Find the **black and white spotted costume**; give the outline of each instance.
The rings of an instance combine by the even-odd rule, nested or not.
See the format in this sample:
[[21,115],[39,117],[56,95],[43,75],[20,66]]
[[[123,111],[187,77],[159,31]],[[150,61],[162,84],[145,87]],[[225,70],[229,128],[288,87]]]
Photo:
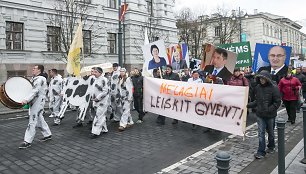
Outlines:
[[33,140],[36,132],[36,127],[38,127],[41,131],[44,137],[46,137],[51,136],[51,132],[48,125],[44,119],[43,115],[45,102],[46,98],[47,89],[47,85],[46,78],[42,76],[36,76],[31,79],[32,84],[33,82],[33,87],[31,93],[25,100],[29,103],[30,107],[29,112],[29,123],[25,133],[24,140],[24,141],[28,143],[32,143]]
[[133,99],[133,85],[132,81],[130,77],[128,77],[124,80],[125,79],[120,79],[118,87],[118,89],[120,97],[120,103],[122,107],[122,114],[120,122],[120,127],[126,128],[127,125],[132,125],[134,124],[130,111],[131,107],[131,103]]
[[92,130],[92,134],[99,135],[100,135],[101,132],[108,132],[107,126],[106,123],[106,115],[108,107],[109,91],[109,87],[107,84],[107,78],[106,78],[101,75],[97,78],[96,78],[94,83],[93,86],[93,92],[92,96],[93,102],[93,107],[95,111],[95,116],[93,121]]
[[119,121],[121,117],[122,110],[120,100],[119,101],[120,96],[118,92],[118,87],[120,72],[120,67],[118,67],[117,71],[114,71],[111,77],[110,88],[110,99],[111,105],[110,105],[112,112],[114,116],[114,120],[117,121]]
[[62,91],[63,80],[61,76],[59,74],[54,77],[52,77],[49,86],[49,94],[48,92],[49,100],[49,108],[51,109],[53,117],[54,116],[58,116],[60,109],[60,107],[62,102],[61,89]]

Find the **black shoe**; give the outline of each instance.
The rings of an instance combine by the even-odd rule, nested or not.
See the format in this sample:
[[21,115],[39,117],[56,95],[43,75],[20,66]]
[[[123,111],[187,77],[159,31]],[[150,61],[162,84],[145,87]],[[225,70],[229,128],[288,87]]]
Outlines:
[[264,156],[256,153],[255,155],[254,153],[254,157],[257,159],[261,159],[265,157]]
[[172,123],[173,124],[178,124],[178,120],[176,120],[174,119]]
[[31,143],[23,142],[19,147],[19,149],[25,149],[31,146]]
[[82,127],[84,125],[81,123],[78,123],[72,127],[75,128]]
[[295,125],[295,121],[291,121],[292,126],[294,123]]
[[94,134],[90,134],[90,138],[93,139],[95,139],[99,137],[99,135]]
[[192,130],[196,130],[197,126],[194,124],[192,124]]
[[52,139],[51,136],[51,135],[40,139],[39,141],[44,142]]
[[273,149],[268,148],[266,151],[266,153],[274,153],[276,151]]
[[59,126],[61,124],[53,123],[52,126]]
[[110,120],[114,118],[114,114],[112,112],[110,115],[110,119],[109,117]]

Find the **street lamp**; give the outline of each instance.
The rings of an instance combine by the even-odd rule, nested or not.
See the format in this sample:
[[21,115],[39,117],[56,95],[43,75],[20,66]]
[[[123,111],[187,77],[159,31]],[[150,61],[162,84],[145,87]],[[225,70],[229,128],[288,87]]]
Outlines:
[[[240,6],[238,9],[238,13],[237,17],[239,21],[239,41],[242,42],[242,20],[243,16],[244,18],[248,18],[248,14],[246,13],[243,15],[241,14],[243,11],[242,12]],[[234,15],[233,20],[235,20],[236,14],[235,16],[235,12]]]

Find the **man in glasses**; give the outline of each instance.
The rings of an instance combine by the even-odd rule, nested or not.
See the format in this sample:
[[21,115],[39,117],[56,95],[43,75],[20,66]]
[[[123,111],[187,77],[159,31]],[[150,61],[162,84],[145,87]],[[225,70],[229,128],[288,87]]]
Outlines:
[[287,75],[288,68],[285,64],[286,56],[286,52],[284,48],[280,46],[274,46],[269,50],[268,57],[270,64],[270,66],[263,67],[259,68],[258,73],[262,71],[262,70],[266,70],[271,73],[272,77],[272,80],[277,82],[277,84],[278,84],[281,78]]

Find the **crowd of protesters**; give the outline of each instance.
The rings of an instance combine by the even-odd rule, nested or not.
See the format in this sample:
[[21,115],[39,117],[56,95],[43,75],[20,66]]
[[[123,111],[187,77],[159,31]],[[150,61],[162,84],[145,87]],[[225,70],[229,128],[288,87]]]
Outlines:
[[[189,67],[168,65],[158,68],[152,69],[153,77],[158,78],[177,81],[181,81],[189,83],[211,83],[225,85],[240,86],[249,87],[248,103],[247,107],[256,113],[258,128],[259,146],[254,158],[258,159],[262,158],[268,153],[273,153],[275,146],[275,136],[274,134],[275,120],[279,106],[283,103],[288,115],[288,122],[295,125],[296,113],[300,111],[303,100],[306,96],[306,68],[298,67],[294,70],[291,65],[287,67],[284,63],[277,60],[285,56],[285,50],[278,46],[274,46],[269,52],[269,60],[272,66],[266,67],[261,67],[255,74],[250,67],[239,68],[235,68],[232,74],[226,67],[227,57],[227,51],[220,48],[216,48],[212,55],[212,65],[208,65],[202,69],[197,68],[192,58]],[[143,85],[144,81],[141,69],[133,68],[129,74],[126,69],[115,63],[113,65],[113,72],[109,73],[104,73],[102,69],[96,66],[92,70],[91,77],[95,80],[91,103],[88,109],[89,124],[92,124],[91,138],[97,138],[102,133],[108,133],[106,121],[111,120],[114,122],[119,123],[118,130],[123,131],[134,124],[131,114],[133,107],[138,114],[136,123],[141,124],[145,119],[145,113],[143,109]],[[49,94],[50,108],[52,112],[50,117],[54,117],[58,114],[61,101],[61,95],[65,88],[65,80],[58,74],[56,69],[50,70],[51,80],[49,84]],[[158,115],[156,121],[160,126],[165,124],[166,116]],[[31,141],[25,141],[20,148],[26,148],[30,146]],[[265,133],[268,132],[268,144],[266,150]],[[178,124],[178,120],[172,119],[172,125]],[[60,124],[55,119],[55,126]],[[46,140],[52,139],[50,134]],[[176,62],[180,62],[177,57]]]

